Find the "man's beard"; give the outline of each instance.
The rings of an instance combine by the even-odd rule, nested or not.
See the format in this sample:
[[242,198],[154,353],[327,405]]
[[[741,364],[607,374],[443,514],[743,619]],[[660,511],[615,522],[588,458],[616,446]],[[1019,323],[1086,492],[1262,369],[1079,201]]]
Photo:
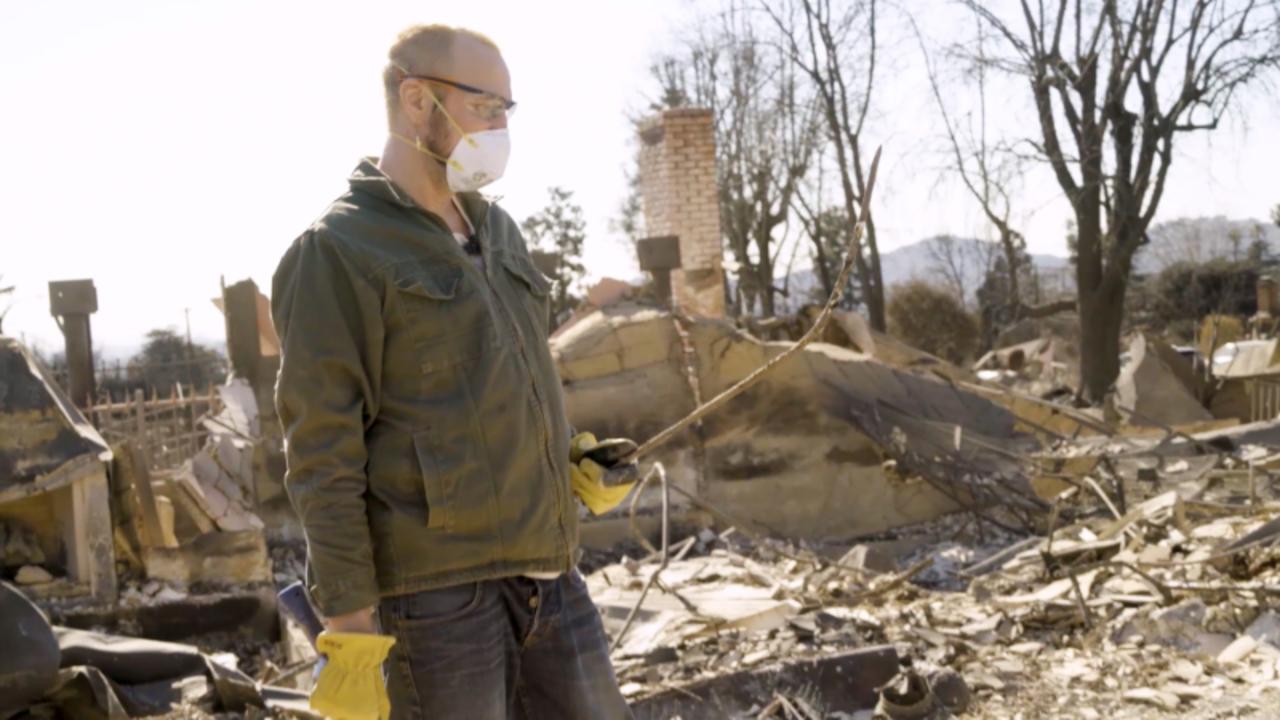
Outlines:
[[423,139],[424,146],[430,153],[427,158],[429,162],[433,162],[444,168],[447,164],[446,159],[450,156],[450,152],[444,151],[444,147],[448,140],[449,124],[438,107],[428,116],[426,132]]

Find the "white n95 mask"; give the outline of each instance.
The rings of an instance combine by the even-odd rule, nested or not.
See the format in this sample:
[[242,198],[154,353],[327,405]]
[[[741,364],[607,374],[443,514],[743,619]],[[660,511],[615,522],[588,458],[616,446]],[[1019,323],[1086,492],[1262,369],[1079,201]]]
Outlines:
[[495,181],[503,175],[510,155],[511,144],[507,128],[500,128],[462,135],[446,162],[446,176],[448,185],[453,192],[474,191]]

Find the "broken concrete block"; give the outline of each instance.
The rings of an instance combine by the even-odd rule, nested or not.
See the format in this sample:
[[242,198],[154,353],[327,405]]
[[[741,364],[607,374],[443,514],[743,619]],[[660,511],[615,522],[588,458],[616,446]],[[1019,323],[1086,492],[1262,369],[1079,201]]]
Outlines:
[[226,497],[228,501],[237,506],[245,506],[246,502],[243,491],[239,485],[231,478],[224,475],[218,478],[212,485]]
[[1259,642],[1253,638],[1247,635],[1242,635],[1232,642],[1217,655],[1217,661],[1222,664],[1228,664],[1242,661],[1250,655],[1257,649]]
[[222,470],[206,448],[191,458],[191,471],[201,485],[208,486],[216,484],[218,478],[224,474]]
[[218,488],[211,484],[206,484],[202,488],[204,498],[207,504],[207,508],[209,515],[217,521],[226,514],[230,505],[230,501]]
[[173,478],[174,491],[171,495],[177,508],[183,510],[183,517],[201,534],[215,529],[211,507],[199,482],[195,476],[190,462],[183,465]]
[[20,568],[15,577],[15,582],[20,585],[27,586],[49,583],[54,580],[54,576],[43,568],[33,565],[27,565]]
[[215,532],[202,535],[178,548],[158,548],[145,551],[144,560],[148,577],[182,585],[189,585],[200,582],[236,585],[270,580],[270,569],[265,539],[260,531],[250,530],[242,532]]
[[891,572],[897,569],[899,560],[911,552],[914,548],[910,542],[896,541],[874,541],[855,545],[845,552],[832,567],[831,575],[838,576],[843,572],[849,570],[866,570],[875,573]]
[[216,520],[219,529],[225,532],[235,532],[264,529],[264,525],[258,516],[234,506],[228,507],[228,512]]
[[1207,608],[1201,599],[1192,599],[1167,608],[1140,612],[1122,626],[1113,638],[1113,642],[1120,644],[1140,636],[1149,644],[1157,644],[1209,657],[1216,657],[1235,640],[1231,635],[1206,632],[1205,627]]
[[232,432],[247,438],[254,438],[260,434],[259,423],[259,411],[253,389],[248,382],[240,378],[233,378],[230,382],[216,388],[224,407],[217,419],[223,424],[218,431],[225,433]]

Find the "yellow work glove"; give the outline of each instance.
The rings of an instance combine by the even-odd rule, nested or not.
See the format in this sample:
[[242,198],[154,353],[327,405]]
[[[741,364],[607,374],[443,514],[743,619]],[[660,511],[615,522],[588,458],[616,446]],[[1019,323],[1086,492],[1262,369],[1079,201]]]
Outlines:
[[390,706],[381,667],[395,641],[394,637],[364,633],[347,633],[324,631],[316,639],[316,650],[327,659],[317,678],[310,697],[310,709],[336,720],[387,720],[390,715]]
[[[627,496],[635,484],[635,471],[633,463],[621,467],[607,468],[586,455],[599,444],[593,433],[580,433],[571,440],[571,453],[570,479],[572,489],[594,515],[600,515],[618,506]],[[606,482],[607,474],[625,478],[630,477],[630,481],[614,482]]]

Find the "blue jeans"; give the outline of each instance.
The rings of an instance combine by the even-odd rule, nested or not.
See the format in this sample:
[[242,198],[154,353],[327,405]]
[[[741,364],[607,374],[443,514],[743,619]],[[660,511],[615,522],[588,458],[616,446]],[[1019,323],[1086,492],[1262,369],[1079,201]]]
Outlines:
[[384,631],[398,640],[387,661],[386,672],[393,719],[542,720],[609,720],[632,717],[613,674],[606,639],[598,610],[592,603],[581,575],[575,570],[550,581],[518,577],[472,583],[387,598],[379,606]]

